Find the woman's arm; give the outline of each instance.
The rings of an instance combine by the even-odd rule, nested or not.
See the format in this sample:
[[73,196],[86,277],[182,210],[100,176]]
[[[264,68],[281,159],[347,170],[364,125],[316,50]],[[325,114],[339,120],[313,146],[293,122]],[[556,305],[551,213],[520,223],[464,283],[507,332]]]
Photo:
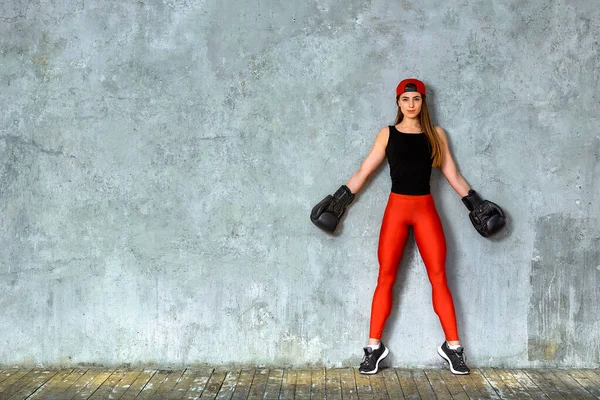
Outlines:
[[442,162],[440,169],[451,186],[461,197],[466,197],[470,189],[470,186],[458,171],[451,154],[448,143],[447,137],[444,131],[441,127],[436,126],[435,128],[437,132],[442,140],[442,149],[443,153]]
[[355,195],[362,187],[371,173],[377,169],[377,168],[386,157],[386,148],[389,136],[389,127],[386,126],[379,131],[377,135],[373,146],[370,152],[363,162],[359,169],[355,172],[349,180],[346,185],[351,191]]

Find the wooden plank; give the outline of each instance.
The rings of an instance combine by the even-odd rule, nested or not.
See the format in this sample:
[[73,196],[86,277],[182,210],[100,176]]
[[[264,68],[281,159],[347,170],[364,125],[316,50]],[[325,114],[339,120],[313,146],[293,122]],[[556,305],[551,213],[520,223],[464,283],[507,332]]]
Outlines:
[[140,369],[128,369],[117,384],[110,390],[108,396],[113,399],[119,399],[128,389],[141,373],[143,371]]
[[150,380],[158,371],[155,369],[144,369],[138,376],[125,392],[119,400],[130,400],[137,399],[137,397],[141,392],[142,390]]
[[358,398],[362,400],[363,399],[372,400],[375,398],[373,392],[370,379],[369,380],[369,375],[361,374],[357,368],[354,372],[356,386],[357,390]]
[[154,393],[150,398],[152,400],[161,400],[165,399],[177,384],[183,377],[184,373],[188,370],[185,369],[169,370],[167,375],[158,389]]
[[553,371],[545,369],[541,369],[536,371],[552,386],[564,397],[567,399],[577,399],[579,398],[576,394],[572,393],[570,389],[556,376],[551,372]]
[[185,393],[184,398],[191,400],[196,400],[200,398],[204,392],[209,381],[212,376],[215,370],[214,368],[210,368],[200,368],[195,371],[195,375],[193,379],[187,392]]
[[580,398],[586,400],[596,400],[596,398],[588,391],[584,388],[564,370],[553,370],[552,372],[575,394]]
[[204,400],[212,400],[216,399],[217,395],[223,384],[227,375],[227,371],[223,368],[216,368],[213,372],[204,389],[202,393],[200,398]]
[[242,370],[234,370],[232,371],[228,371],[224,381],[216,396],[216,400],[230,400],[233,395],[236,386]]
[[311,400],[326,400],[325,380],[326,382],[326,371],[322,367],[318,369],[313,369],[311,373],[312,382],[311,387]]
[[379,400],[389,400],[390,398],[386,388],[383,376],[380,369],[377,374],[369,375],[369,379],[370,381],[374,399]]
[[60,382],[72,373],[73,369],[68,369],[66,370],[62,370],[57,372],[51,379],[46,382],[31,395],[28,398],[28,400],[46,399],[53,398],[50,394],[51,389],[56,385],[60,384]]
[[166,370],[158,370],[150,379],[142,389],[136,398],[136,400],[146,400],[152,397],[160,387],[167,377],[170,371]]
[[517,399],[532,399],[531,395],[521,385],[507,370],[503,369],[494,369],[497,375],[498,375],[517,397]]
[[482,374],[480,370],[476,368],[472,368],[470,372],[471,379],[474,383],[481,394],[487,399],[500,399],[498,394],[493,387]]
[[34,380],[43,370],[36,369],[30,371],[13,382],[7,389],[2,392],[2,399],[7,399],[24,388]]
[[550,399],[555,400],[562,400],[566,398],[561,394],[559,390],[546,380],[537,370],[527,369],[522,371],[527,374],[527,375]]
[[190,368],[186,368],[183,373],[176,381],[172,381],[168,387],[164,387],[164,393],[161,397],[161,399],[171,400],[178,399],[182,399],[187,391],[190,389],[194,379],[196,375],[196,371]]
[[[16,372],[10,376],[0,384],[0,393],[4,396],[8,397],[19,390],[22,386],[26,384],[28,378],[26,377],[34,370],[23,369],[25,370],[20,370]],[[11,388],[15,385],[15,388]],[[19,383],[22,379],[23,381]]]
[[271,369],[268,376],[264,394],[262,399],[269,400],[275,400],[279,399],[280,392],[284,373],[283,369]]
[[108,379],[103,382],[94,393],[90,396],[89,400],[103,400],[109,398],[111,392],[126,374],[127,374],[128,370],[122,369],[117,369],[110,375]]
[[260,368],[262,369],[256,369],[253,379],[250,390],[248,400],[258,400],[263,399],[268,381],[269,373],[269,369]]
[[255,369],[242,369],[236,387],[232,396],[232,400],[246,400],[250,391],[250,387],[254,376]]
[[325,394],[327,399],[342,400],[341,393],[341,382],[340,371],[336,369],[325,369]]
[[442,400],[452,400],[451,394],[445,383],[437,371],[429,369],[424,371],[425,375],[428,380],[431,387],[437,399]]
[[295,371],[286,369],[284,372],[283,377],[279,399],[284,400],[292,400],[294,399],[296,383],[297,375]]
[[435,394],[423,370],[417,369],[411,371],[412,376],[420,395],[422,400],[432,400],[436,398]]
[[600,378],[600,367],[596,368],[592,368],[582,369],[584,371],[591,373],[595,373],[596,377],[597,376],[599,380]]
[[600,387],[600,370],[584,369],[580,369],[577,371],[580,371],[588,376],[589,379],[598,387]]
[[90,368],[82,375],[68,388],[60,395],[64,399],[72,399],[91,382],[100,374],[102,370],[98,368]]
[[214,368],[202,368],[198,369],[187,369],[170,392],[166,397],[167,400],[176,400],[185,398],[188,399],[196,399],[200,397],[214,370]]
[[564,371],[568,374],[578,383],[586,390],[595,397],[600,399],[600,384],[597,384],[590,378],[591,377],[582,370],[575,369],[571,370]]
[[391,399],[404,399],[404,393],[394,369],[392,368],[384,368],[381,372],[389,395]]
[[533,399],[540,400],[548,400],[548,398],[542,390],[523,372],[519,370],[513,369],[506,371],[512,375],[531,396]]
[[453,399],[458,400],[469,400],[469,398],[464,390],[463,386],[455,375],[450,372],[450,370],[443,368],[445,369],[438,369],[437,371],[440,377],[453,398]]
[[458,374],[455,375],[457,379],[463,387],[469,398],[474,399],[479,399],[484,397],[477,387],[474,381],[470,375],[462,375]]
[[30,378],[31,378],[27,384],[23,386],[15,393],[9,397],[7,393],[2,393],[2,399],[17,400],[21,400],[31,395],[41,387],[45,383],[53,377],[58,372],[55,370],[39,370],[31,375]]
[[404,395],[405,399],[410,400],[420,400],[420,395],[416,384],[409,369],[395,369],[396,374],[402,388]]
[[482,368],[478,370],[481,372],[481,373],[495,390],[501,398],[509,400],[518,399],[518,397],[502,379],[493,368]]
[[74,399],[87,399],[108,379],[112,374],[115,370],[100,370],[98,374],[85,386],[72,398]]
[[307,369],[301,369],[297,371],[295,398],[297,400],[310,400],[311,392],[311,370]]
[[358,395],[357,386],[355,378],[355,372],[353,368],[346,368],[340,370],[340,377],[342,397],[344,400],[349,399],[358,400]]
[[14,368],[12,369],[6,369],[1,371],[0,374],[0,383],[1,383],[15,373],[19,371],[20,371],[20,369]]

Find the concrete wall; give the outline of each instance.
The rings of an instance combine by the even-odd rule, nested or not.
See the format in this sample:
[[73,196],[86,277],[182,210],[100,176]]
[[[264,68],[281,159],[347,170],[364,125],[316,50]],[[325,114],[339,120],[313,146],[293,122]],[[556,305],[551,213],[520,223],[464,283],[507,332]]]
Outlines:
[[[376,251],[381,220],[391,185],[387,162],[374,174],[350,208],[337,235],[329,237],[311,224],[308,215],[314,204],[346,182],[367,155],[378,129],[394,122],[394,88],[401,78],[416,76],[426,81],[434,120],[447,131],[456,163],[469,183],[483,195],[507,209],[511,223],[499,238],[483,239],[472,228],[461,200],[437,170],[431,184],[448,240],[448,275],[458,314],[459,329],[471,366],[598,366],[600,362],[600,260],[599,12],[595,0],[500,1],[282,1],[148,0],[144,1],[12,0],[0,4],[0,365],[156,364],[164,365],[223,364],[358,366],[367,339],[371,300],[378,272]],[[411,236],[407,246],[395,290],[397,299],[383,339],[392,350],[390,363],[399,366],[440,366],[435,348],[443,340],[424,267]]]

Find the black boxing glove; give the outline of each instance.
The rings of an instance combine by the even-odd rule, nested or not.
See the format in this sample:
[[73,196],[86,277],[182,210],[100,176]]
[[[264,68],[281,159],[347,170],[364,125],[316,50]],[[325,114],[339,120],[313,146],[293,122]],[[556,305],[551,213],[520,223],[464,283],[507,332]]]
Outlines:
[[321,229],[328,232],[333,233],[345,211],[346,207],[352,202],[355,196],[346,185],[342,185],[333,195],[327,195],[323,200],[313,207],[310,217],[312,222]]
[[471,189],[468,193],[469,194],[461,199],[470,212],[469,217],[476,230],[484,237],[488,237],[500,231],[506,222],[506,217],[502,209],[496,204],[490,201],[482,199],[477,192]]

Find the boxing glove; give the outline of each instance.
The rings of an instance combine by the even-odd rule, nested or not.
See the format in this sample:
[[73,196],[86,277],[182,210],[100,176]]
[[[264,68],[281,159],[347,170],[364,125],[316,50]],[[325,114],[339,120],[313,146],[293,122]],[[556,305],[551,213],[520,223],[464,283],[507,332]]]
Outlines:
[[345,211],[346,207],[352,202],[355,196],[346,185],[342,185],[333,195],[328,195],[316,205],[312,209],[310,217],[312,222],[321,229],[327,232],[333,233]]
[[506,222],[506,217],[502,209],[496,204],[490,201],[482,199],[477,192],[471,189],[468,193],[469,194],[461,199],[470,212],[469,217],[476,230],[484,237],[488,237],[500,231]]

